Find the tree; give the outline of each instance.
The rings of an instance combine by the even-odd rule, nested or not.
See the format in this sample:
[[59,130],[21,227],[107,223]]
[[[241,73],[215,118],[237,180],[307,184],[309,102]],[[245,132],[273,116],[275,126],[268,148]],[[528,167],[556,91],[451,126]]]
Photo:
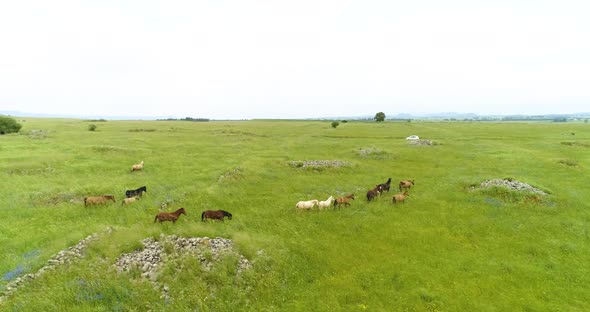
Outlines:
[[17,122],[16,120],[10,117],[6,116],[0,116],[0,134],[19,132],[22,127],[22,125],[18,123]]
[[331,124],[332,127],[335,128],[339,125],[339,122],[335,121],[334,120]]
[[384,121],[386,117],[384,113],[382,112],[378,112],[375,116],[375,118],[374,116],[375,121],[380,122]]
[[90,131],[96,131],[97,127],[95,124],[89,124],[88,129]]

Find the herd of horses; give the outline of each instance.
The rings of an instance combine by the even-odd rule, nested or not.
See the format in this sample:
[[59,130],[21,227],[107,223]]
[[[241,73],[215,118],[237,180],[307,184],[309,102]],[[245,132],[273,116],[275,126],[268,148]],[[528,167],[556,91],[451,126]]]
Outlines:
[[[323,201],[315,199],[297,202],[295,208],[302,210],[310,210],[317,206],[319,210],[332,207],[337,208],[344,206],[350,206],[355,197],[354,193],[345,196],[336,198],[332,196]],[[399,189],[400,193],[392,196],[392,203],[404,203],[409,194],[410,188],[415,184],[414,180],[403,180],[399,182]],[[175,223],[182,214],[187,215],[185,208],[180,208],[173,212],[160,212],[155,216],[154,223],[159,221],[161,223],[167,221]],[[384,183],[378,184],[373,188],[367,191],[366,197],[369,202],[376,199],[386,191],[389,193],[392,179],[390,178]],[[218,220],[223,221],[225,218],[232,219],[232,214],[223,210],[207,210],[202,212],[201,217],[201,221],[212,220]],[[142,186],[136,189],[124,191],[126,198],[122,201],[122,205],[128,205],[140,199],[147,190],[147,186]],[[116,202],[114,195],[103,195],[101,196],[84,197],[84,206],[104,204],[110,201]],[[144,160],[139,163],[132,165],[131,172],[143,170],[144,164]]]
[[[154,223],[158,221],[161,223],[167,221],[171,221],[174,223],[177,221],[181,214],[187,215],[185,208],[180,208],[173,212],[160,212],[155,216]],[[201,221],[212,220],[218,220],[223,221],[225,218],[232,219],[232,214],[223,210],[207,210],[202,212],[201,217]],[[142,197],[143,193],[147,192],[147,186],[142,186],[133,190],[126,190],[125,193],[126,198],[122,201],[121,205],[128,205],[138,200]],[[104,195],[100,196],[83,197],[85,207],[92,205],[98,205],[107,203],[110,201],[116,202],[114,195]],[[144,161],[142,161],[138,164],[132,165],[131,172],[143,170],[144,165]]]
[[[315,199],[304,201],[300,201],[296,203],[295,208],[302,210],[310,210],[317,206],[320,209],[331,207],[333,202],[334,208],[343,206],[350,206],[351,201],[355,199],[355,194],[350,194],[343,197],[335,198],[331,195],[326,201],[319,201]],[[415,180],[403,180],[399,182],[399,189],[400,193],[393,195],[392,200],[393,203],[404,203],[406,198],[408,197],[410,188],[415,184]],[[390,178],[384,183],[378,184],[367,192],[366,197],[369,202],[375,199],[381,195],[386,191],[389,192],[392,178]]]

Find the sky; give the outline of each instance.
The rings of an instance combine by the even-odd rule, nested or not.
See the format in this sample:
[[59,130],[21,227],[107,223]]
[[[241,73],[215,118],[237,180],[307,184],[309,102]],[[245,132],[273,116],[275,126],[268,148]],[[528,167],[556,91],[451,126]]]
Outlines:
[[57,0],[0,1],[0,110],[59,115],[144,116],[192,117],[217,119],[302,118],[371,115],[381,111],[387,115],[456,112],[484,114],[541,114],[588,112],[590,106],[590,0],[405,1],[243,0],[188,1],[112,0],[91,1]]

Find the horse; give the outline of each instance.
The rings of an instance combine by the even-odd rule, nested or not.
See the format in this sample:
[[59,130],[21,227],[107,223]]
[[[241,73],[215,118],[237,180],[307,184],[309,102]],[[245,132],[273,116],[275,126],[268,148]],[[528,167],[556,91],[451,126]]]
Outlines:
[[386,183],[380,184],[376,186],[378,187],[382,190],[379,191],[382,192],[385,190],[389,192],[390,188],[391,180],[391,178],[389,178]]
[[296,204],[296,208],[303,209],[311,209],[315,206],[319,204],[319,202],[317,199],[313,199],[313,200],[304,201],[300,201]]
[[402,190],[403,189],[408,189],[408,190],[415,184],[414,180],[402,180],[404,181],[400,181],[399,186],[400,193]]
[[165,221],[172,221],[174,224],[182,213],[183,214],[187,215],[185,210],[184,208],[180,208],[174,212],[161,212],[157,214],[154,220],[154,224],[157,220],[161,223]]
[[354,194],[353,194],[346,195],[348,196],[337,198],[334,202],[334,207],[339,207],[342,205],[350,206],[350,201],[354,199],[356,199],[355,198]]
[[122,205],[125,205],[130,204],[134,202],[140,198],[139,195],[136,195],[132,197],[126,198],[122,201]]
[[230,221],[232,218],[232,214],[226,211],[222,210],[207,210],[202,213],[201,218],[203,222],[207,219],[214,219],[223,221],[226,216]]
[[382,190],[380,186],[381,185],[377,185],[374,189],[368,191],[366,197],[367,195],[367,200],[370,201],[376,197],[379,196],[382,191]]
[[333,201],[334,199],[331,195],[327,200],[323,201],[319,201],[318,203],[318,207],[319,209],[326,208],[330,207],[332,203],[332,199]]
[[88,197],[84,197],[84,203],[85,207],[89,205],[93,205],[102,204],[106,203],[108,200],[113,200],[111,201],[115,202],[115,197],[112,195],[104,195],[102,196]]
[[142,170],[144,166],[144,161],[142,161],[138,164],[136,164],[132,165],[131,172],[136,171]]
[[143,186],[135,190],[128,190],[125,192],[126,198],[130,198],[136,196],[142,196],[143,192],[147,192],[147,187],[145,186]]
[[405,199],[409,196],[408,191],[406,191],[402,194],[397,194],[393,196],[392,201],[394,204],[400,202],[400,203],[404,203]]

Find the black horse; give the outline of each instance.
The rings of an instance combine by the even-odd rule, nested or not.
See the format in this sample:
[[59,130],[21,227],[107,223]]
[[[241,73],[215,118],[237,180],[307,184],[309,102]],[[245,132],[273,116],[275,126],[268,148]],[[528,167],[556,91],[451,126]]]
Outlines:
[[125,194],[126,194],[126,198],[130,198],[136,196],[142,196],[142,195],[143,192],[147,192],[147,190],[146,186],[143,186],[135,190],[127,190]]
[[378,187],[381,191],[381,192],[385,191],[385,190],[389,192],[390,188],[391,180],[391,178],[389,178],[386,183],[381,184],[377,185],[377,189]]
[[225,216],[226,217],[230,220],[232,219],[232,214],[226,211],[222,210],[215,210],[217,211],[211,210],[207,210],[202,213],[201,218],[203,222],[207,219],[215,219],[223,221]]

